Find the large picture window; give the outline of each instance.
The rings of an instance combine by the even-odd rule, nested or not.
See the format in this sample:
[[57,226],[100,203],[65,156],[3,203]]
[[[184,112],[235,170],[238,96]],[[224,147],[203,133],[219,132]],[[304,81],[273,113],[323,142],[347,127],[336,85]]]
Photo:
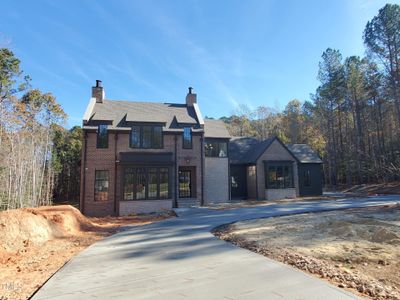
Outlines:
[[107,125],[100,125],[98,126],[97,135],[97,148],[108,148],[108,132]]
[[108,199],[109,179],[109,171],[107,170],[96,170],[95,173],[95,177],[94,196],[94,200],[97,201],[107,201]]
[[162,128],[161,126],[139,125],[133,125],[130,136],[130,148],[157,149],[163,148],[163,143]]
[[124,200],[134,200],[157,199],[169,199],[169,169],[164,167],[148,167],[135,167],[133,168],[126,168],[124,175]]
[[266,181],[265,183],[267,189],[279,189],[292,188],[294,187],[293,176],[293,162],[269,162],[265,164],[265,171],[266,169],[265,176]]
[[205,139],[205,156],[208,157],[227,157],[228,153],[227,154],[228,150],[227,142],[223,141]]
[[183,133],[183,148],[186,149],[191,149],[192,147],[192,135],[191,128],[189,127],[185,127]]

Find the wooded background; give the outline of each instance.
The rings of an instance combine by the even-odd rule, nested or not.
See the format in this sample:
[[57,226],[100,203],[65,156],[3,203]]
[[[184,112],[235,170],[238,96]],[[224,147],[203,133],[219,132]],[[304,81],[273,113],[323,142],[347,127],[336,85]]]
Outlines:
[[366,52],[366,57],[352,56],[343,58],[339,50],[329,48],[323,53],[319,66],[318,77],[320,84],[309,100],[303,103],[297,100],[290,101],[282,113],[264,106],[252,110],[245,106],[240,107],[236,114],[222,119],[228,124],[231,135],[252,136],[262,139],[275,134],[285,143],[307,143],[318,152],[324,163],[325,182],[329,186],[358,184],[399,180],[400,172],[400,11],[400,5],[388,4],[379,11],[377,16],[367,23],[363,36]]
[[[323,53],[319,66],[318,77],[320,84],[309,100],[303,103],[298,100],[291,100],[282,112],[263,106],[253,109],[241,105],[232,116],[222,118],[233,136],[253,136],[261,140],[276,134],[284,143],[307,143],[315,149],[323,160],[324,178],[328,186],[383,182],[399,180],[400,168],[400,5],[386,4],[366,26],[363,36],[366,49],[366,57],[354,56],[343,58],[339,50],[329,48]],[[82,131],[79,126],[68,130],[63,127],[67,116],[52,94],[42,92],[32,87],[30,77],[25,75],[20,68],[20,62],[9,48],[0,48],[0,209],[6,209],[49,204],[53,201],[78,201]]]

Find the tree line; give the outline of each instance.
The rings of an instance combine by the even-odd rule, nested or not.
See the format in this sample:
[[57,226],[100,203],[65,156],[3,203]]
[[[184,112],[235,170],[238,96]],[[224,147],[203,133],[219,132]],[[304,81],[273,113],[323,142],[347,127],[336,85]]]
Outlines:
[[323,160],[325,183],[334,187],[339,184],[358,184],[399,180],[400,170],[400,5],[386,4],[374,18],[367,23],[363,35],[366,52],[365,57],[353,56],[344,58],[339,50],[329,48],[323,52],[319,66],[318,79],[320,84],[309,100],[302,103],[297,100],[290,101],[282,113],[264,106],[252,110],[242,105],[233,116],[221,118],[227,123],[231,135],[244,136],[253,136],[262,139],[275,134],[285,143],[306,143],[311,145],[319,154]]
[[9,48],[0,48],[0,209],[8,209],[51,204],[54,198],[65,196],[70,197],[79,197],[79,168],[78,164],[80,153],[81,134],[79,127],[68,130],[63,127],[67,116],[60,105],[51,93],[44,93],[32,87],[30,77],[24,74],[20,67],[20,61]]

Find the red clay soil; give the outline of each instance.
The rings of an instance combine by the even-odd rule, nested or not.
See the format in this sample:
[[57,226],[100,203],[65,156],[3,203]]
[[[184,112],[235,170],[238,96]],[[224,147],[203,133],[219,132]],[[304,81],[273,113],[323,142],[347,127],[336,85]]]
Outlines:
[[154,215],[140,215],[120,217],[89,218],[82,215],[79,210],[69,205],[61,205],[59,206],[48,206],[36,208],[19,209],[0,212],[0,300],[17,299],[28,299],[46,280],[75,255],[93,243],[118,231],[119,227],[127,225],[142,225],[174,216],[170,212]]

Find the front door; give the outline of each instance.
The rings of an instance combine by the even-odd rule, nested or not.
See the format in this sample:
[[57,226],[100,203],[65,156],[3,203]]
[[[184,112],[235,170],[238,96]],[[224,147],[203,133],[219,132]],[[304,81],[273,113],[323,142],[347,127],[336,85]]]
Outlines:
[[247,183],[246,170],[246,166],[244,165],[231,165],[230,167],[231,183],[231,196],[232,198],[241,199],[246,199],[247,197]]
[[188,169],[180,169],[179,172],[179,198],[191,198],[192,196],[192,170]]

